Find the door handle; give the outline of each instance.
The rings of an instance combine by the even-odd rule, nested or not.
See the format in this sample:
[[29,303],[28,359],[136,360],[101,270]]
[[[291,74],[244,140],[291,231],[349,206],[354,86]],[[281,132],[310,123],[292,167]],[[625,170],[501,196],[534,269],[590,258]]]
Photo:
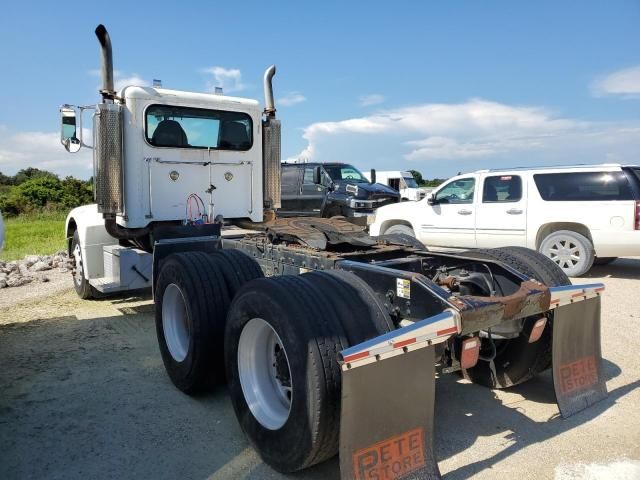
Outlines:
[[515,215],[518,215],[523,213],[523,211],[524,210],[520,209],[513,208],[506,211],[507,214]]
[[471,215],[473,211],[465,209],[462,209],[458,211],[458,214],[463,215]]

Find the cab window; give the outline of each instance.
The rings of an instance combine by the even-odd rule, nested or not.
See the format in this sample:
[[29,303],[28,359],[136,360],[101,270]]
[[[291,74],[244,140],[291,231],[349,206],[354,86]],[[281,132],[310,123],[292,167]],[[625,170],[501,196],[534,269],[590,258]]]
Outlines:
[[504,203],[521,201],[522,195],[522,181],[520,176],[514,175],[502,175],[500,176],[490,176],[485,179],[483,187],[483,203]]
[[470,177],[468,178],[464,178],[453,181],[446,185],[436,193],[435,199],[437,203],[446,204],[465,204],[472,203],[474,194],[475,184],[475,179]]
[[145,122],[145,133],[147,141],[150,145],[158,147],[191,148],[208,148],[220,150],[246,151],[252,147],[252,121],[250,116],[245,113],[163,105],[153,105],[146,109]]
[[305,167],[304,172],[303,180],[303,184],[314,184],[314,167]]

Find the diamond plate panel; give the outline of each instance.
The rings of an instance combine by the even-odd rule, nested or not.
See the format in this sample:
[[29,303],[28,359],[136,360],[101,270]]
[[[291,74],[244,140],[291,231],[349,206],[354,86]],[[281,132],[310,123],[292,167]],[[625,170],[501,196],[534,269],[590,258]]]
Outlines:
[[95,193],[99,212],[109,214],[123,214],[123,144],[122,121],[122,106],[117,104],[98,104],[97,112],[95,118],[95,149],[94,153],[95,171]]
[[281,208],[281,124],[279,120],[271,119],[263,124],[263,153],[264,157],[263,174],[263,195],[265,206],[273,208]]

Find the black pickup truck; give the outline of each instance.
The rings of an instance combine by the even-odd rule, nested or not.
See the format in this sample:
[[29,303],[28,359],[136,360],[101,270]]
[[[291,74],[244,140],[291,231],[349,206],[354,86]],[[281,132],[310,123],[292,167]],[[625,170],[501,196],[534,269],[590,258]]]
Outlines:
[[306,163],[294,164],[282,163],[282,184],[281,188],[282,206],[278,212],[278,216],[312,216],[331,217],[340,215],[347,217],[365,217],[374,213],[375,209],[384,205],[400,201],[400,194],[391,188],[381,184],[375,183],[375,171],[372,171],[371,183],[359,170],[350,164],[340,163]]

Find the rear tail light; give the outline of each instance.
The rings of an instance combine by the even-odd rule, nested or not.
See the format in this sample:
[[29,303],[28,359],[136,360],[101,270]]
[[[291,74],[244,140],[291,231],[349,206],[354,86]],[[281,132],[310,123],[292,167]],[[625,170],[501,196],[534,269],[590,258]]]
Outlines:
[[539,340],[543,332],[547,322],[547,317],[541,317],[535,322],[530,334],[529,338],[528,343],[533,343]]
[[635,230],[640,230],[640,201],[636,201],[635,208],[635,225],[634,223]]
[[468,369],[474,367],[477,363],[479,358],[479,354],[481,342],[479,338],[475,337],[466,339],[462,343],[462,347],[460,363],[462,369]]

